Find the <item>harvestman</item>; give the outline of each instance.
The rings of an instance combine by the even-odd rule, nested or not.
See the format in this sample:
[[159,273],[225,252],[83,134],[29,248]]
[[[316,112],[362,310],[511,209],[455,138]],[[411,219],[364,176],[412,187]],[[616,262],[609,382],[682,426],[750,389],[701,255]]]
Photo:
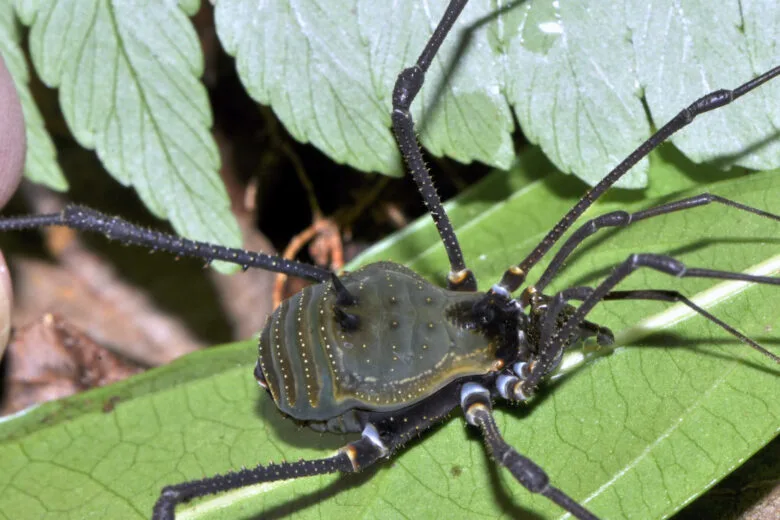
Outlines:
[[[703,112],[721,108],[780,74],[779,66],[732,90],[719,90],[699,98],[662,127],[581,198],[521,262],[507,269],[500,281],[485,292],[478,292],[476,280],[464,260],[460,245],[429,176],[415,136],[410,107],[423,84],[425,73],[468,0],[452,0],[415,65],[400,72],[393,93],[392,124],[400,149],[440,235],[450,263],[447,290],[434,286],[406,267],[383,261],[340,276],[321,268],[268,255],[204,243],[146,229],[82,206],[69,206],[60,213],[0,219],[0,231],[57,226],[102,233],[110,239],[185,256],[221,261],[299,276],[316,282],[281,305],[271,316],[262,333],[255,375],[282,413],[319,431],[363,433],[360,439],[344,446],[336,455],[318,460],[271,464],[165,487],[154,508],[153,520],[173,519],[175,505],[203,496],[260,483],[336,472],[353,473],[390,457],[407,442],[444,419],[459,406],[468,422],[479,429],[493,458],[530,492],[545,496],[579,519],[597,518],[582,505],[551,484],[544,470],[505,442],[492,416],[492,405],[495,400],[526,401],[557,365],[565,349],[585,337],[595,337],[597,343],[608,346],[613,338],[609,329],[584,320],[597,303],[608,300],[652,300],[681,303],[777,363],[779,358],[677,292],[664,290],[614,290],[615,286],[640,267],[679,277],[698,277],[780,285],[780,279],[687,266],[667,255],[633,253],[595,287],[572,287],[547,296],[543,292],[571,254],[586,238],[603,228],[624,227],[638,221],[716,203],[780,222],[780,216],[706,193],[631,213],[616,210],[585,222],[568,237],[536,284],[524,285],[527,273],[544,257],[587,208],[648,153]],[[399,356],[415,361],[391,370]],[[412,330],[411,341],[401,333]],[[519,298],[511,295],[522,287]]]

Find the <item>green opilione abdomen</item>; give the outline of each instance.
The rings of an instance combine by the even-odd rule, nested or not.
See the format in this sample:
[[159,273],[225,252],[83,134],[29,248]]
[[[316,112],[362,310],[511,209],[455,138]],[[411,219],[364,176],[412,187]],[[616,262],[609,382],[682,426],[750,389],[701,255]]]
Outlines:
[[283,303],[270,317],[260,337],[258,363],[269,392],[281,411],[301,421],[328,421],[354,409],[374,411],[390,411],[407,407],[428,396],[459,377],[487,373],[494,369],[496,346],[477,331],[448,320],[448,309],[476,301],[480,294],[448,291],[432,285],[411,270],[393,263],[381,261],[340,277],[343,283],[358,302],[345,308],[359,319],[355,330],[345,330],[335,315],[336,296],[331,283],[310,286]]

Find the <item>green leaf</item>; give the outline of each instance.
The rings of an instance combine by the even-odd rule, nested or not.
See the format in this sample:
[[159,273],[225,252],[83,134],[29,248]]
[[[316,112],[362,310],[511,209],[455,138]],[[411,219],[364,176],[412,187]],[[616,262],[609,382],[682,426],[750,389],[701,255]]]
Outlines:
[[[725,475],[776,435],[780,421],[777,367],[703,318],[687,317],[666,329],[657,321],[649,330],[637,331],[636,325],[652,315],[663,315],[670,306],[655,302],[613,302],[599,306],[591,318],[634,340],[620,345],[612,355],[591,360],[552,384],[527,407],[496,406],[498,422],[508,441],[547,470],[554,483],[604,518],[657,518],[668,516]],[[318,434],[284,419],[252,379],[256,345],[249,342],[200,352],[117,385],[39,407],[0,422],[0,511],[13,518],[147,518],[161,486],[260,463],[328,456],[351,438]],[[448,422],[409,445],[392,461],[359,475],[316,477],[257,486],[180,507],[178,518],[275,518],[293,514],[298,518],[413,518],[520,517],[532,511],[544,518],[562,518],[561,510],[544,499],[532,497],[489,460],[478,437],[457,411]],[[554,283],[557,288],[598,281],[608,267],[639,251],[673,254],[689,265],[739,271],[774,263],[768,270],[780,271],[776,222],[732,209],[713,205],[638,223],[618,232],[603,231],[583,245]],[[484,289],[496,281],[506,267],[522,258],[584,190],[579,181],[557,174],[537,150],[523,156],[512,172],[497,172],[449,205],[467,258]],[[617,192],[599,204],[589,215],[616,209],[637,210],[669,199],[671,193],[685,188],[688,195],[707,191],[777,213],[780,178],[775,172],[729,178],[714,169],[693,166],[674,152],[651,159],[652,200]],[[775,351],[780,314],[775,287],[751,286],[743,290],[730,289],[708,310]],[[407,263],[432,280],[442,280],[447,261],[427,216],[400,237],[389,238],[362,257],[361,262],[390,258]],[[623,288],[675,288],[689,295],[705,294],[718,282],[680,279],[641,270],[624,282]],[[709,185],[696,179],[724,178]]]
[[24,22],[30,26],[30,52],[37,71],[46,85],[60,88],[60,99],[65,119],[80,145],[95,149],[106,167],[121,183],[133,186],[150,210],[159,217],[169,219],[179,234],[192,238],[234,246],[241,244],[239,230],[230,210],[226,191],[218,175],[219,157],[215,142],[209,132],[212,118],[205,88],[198,80],[203,68],[203,60],[197,36],[186,15],[194,12],[200,2],[189,0],[180,7],[170,2],[146,2],[142,5],[130,0],[61,0],[54,2],[20,2],[19,10]]
[[[471,0],[432,65],[421,95],[412,107],[423,145],[435,156],[447,155],[463,162],[478,160],[505,169],[513,159],[511,106],[528,140],[539,144],[556,166],[593,184],[671,117],[698,97],[719,88],[734,88],[777,64],[776,28],[779,15],[773,0],[762,0],[743,7],[735,0],[720,2],[625,2],[619,5],[591,0],[576,2],[535,1],[510,3]],[[227,52],[236,57],[239,73],[250,94],[260,103],[269,104],[292,134],[302,142],[311,142],[337,161],[367,171],[398,175],[400,159],[390,131],[391,92],[398,72],[415,61],[443,11],[446,0],[378,2],[371,0],[340,0],[321,5],[301,0],[286,1],[218,0],[216,10],[217,32]],[[723,110],[672,139],[692,160],[765,169],[780,167],[780,144],[774,137],[780,121],[779,85],[775,82],[750,99]],[[620,185],[639,188],[647,183],[647,163],[643,160]]]
[[25,176],[35,182],[44,184],[53,190],[62,191],[67,189],[68,185],[57,162],[54,145],[45,127],[44,121],[28,87],[29,73],[23,52],[20,46],[21,36],[12,4],[8,2],[0,2],[0,52],[7,67],[13,78],[22,106],[25,122],[27,145],[25,164]]
[[[645,96],[656,125],[662,124],[703,93],[720,88],[734,88],[753,76],[777,66],[780,61],[780,48],[777,43],[777,28],[780,24],[780,13],[774,0],[762,0],[755,2],[720,2],[716,5],[702,0],[663,5],[660,9],[646,9],[647,2],[633,0],[627,3],[627,10],[633,14],[629,21],[636,58],[638,77],[645,90]],[[673,142],[690,158],[696,162],[718,160],[754,169],[769,169],[778,167],[780,158],[780,142],[776,139],[780,116],[780,109],[775,102],[780,94],[780,84],[770,82],[767,87],[731,106],[714,112],[704,124],[695,125],[673,138]]]

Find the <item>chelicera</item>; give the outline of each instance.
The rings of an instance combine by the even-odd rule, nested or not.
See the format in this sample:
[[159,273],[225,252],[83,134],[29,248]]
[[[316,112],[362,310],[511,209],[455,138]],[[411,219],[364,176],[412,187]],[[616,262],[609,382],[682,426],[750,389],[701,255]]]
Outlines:
[[460,408],[467,422],[480,430],[491,456],[530,492],[545,496],[579,519],[593,519],[597,516],[552,484],[544,470],[504,441],[491,411],[494,401],[526,402],[558,365],[566,349],[588,337],[603,346],[613,343],[611,330],[584,319],[599,302],[610,300],[654,300],[683,304],[772,360],[780,362],[779,358],[678,292],[663,290],[615,290],[616,285],[642,267],[676,277],[696,277],[780,285],[780,279],[684,265],[668,255],[632,253],[597,285],[571,287],[549,295],[543,292],[574,250],[587,238],[603,228],[622,228],[638,221],[715,203],[779,222],[780,216],[706,193],[631,213],[617,210],[587,221],[569,236],[535,284],[526,284],[527,273],[556,245],[588,207],[650,151],[702,113],[722,107],[779,75],[779,66],[732,90],[717,90],[698,99],[661,128],[579,200],[522,261],[506,270],[501,280],[485,292],[478,291],[476,279],[467,266],[456,235],[429,176],[416,139],[410,108],[423,83],[426,71],[468,0],[452,0],[416,63],[400,73],[393,94],[392,123],[399,147],[439,232],[450,263],[447,289],[436,287],[406,267],[388,262],[375,263],[341,276],[324,269],[268,255],[202,243],[146,229],[82,206],[71,206],[58,214],[8,218],[0,221],[0,230],[61,226],[101,233],[110,239],[185,256],[224,261],[307,278],[316,282],[282,304],[270,317],[260,337],[255,377],[283,414],[318,431],[361,433],[361,437],[327,458],[265,465],[165,487],[154,507],[153,519],[173,519],[176,505],[200,497],[260,483],[338,472],[356,472],[389,458],[403,446]]

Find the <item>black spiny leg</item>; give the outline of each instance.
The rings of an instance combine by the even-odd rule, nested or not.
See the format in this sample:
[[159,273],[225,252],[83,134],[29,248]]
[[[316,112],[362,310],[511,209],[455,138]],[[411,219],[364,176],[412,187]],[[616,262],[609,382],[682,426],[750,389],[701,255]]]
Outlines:
[[369,424],[364,430],[362,438],[345,446],[335,456],[317,460],[301,460],[297,462],[272,464],[225,474],[165,487],[154,506],[152,520],[174,520],[176,506],[193,499],[266,482],[278,481],[338,472],[351,473],[367,468],[389,454],[388,450],[382,442],[375,428]]
[[152,520],[173,520],[175,507],[190,500],[256,484],[338,472],[349,473],[360,471],[391,456],[404,445],[447,417],[457,403],[458,397],[453,385],[442,390],[432,398],[423,401],[405,411],[380,414],[367,413],[368,423],[363,430],[361,439],[348,444],[335,455],[324,459],[265,465],[194,481],[165,487],[155,505]]
[[528,458],[521,455],[503,439],[492,415],[490,393],[486,388],[474,383],[466,383],[461,390],[461,406],[469,424],[479,427],[487,447],[493,458],[497,463],[507,468],[517,481],[531,492],[543,495],[567,511],[580,520],[598,520],[597,517],[556,487],[550,485],[549,478],[542,468]]
[[184,256],[204,259],[208,262],[219,260],[239,265],[245,270],[252,267],[299,277],[319,282],[324,282],[331,279],[330,271],[306,264],[284,259],[280,257],[186,239],[175,235],[147,229],[130,223],[120,218],[111,216],[83,206],[69,205],[62,212],[54,214],[21,216],[0,219],[0,232],[8,230],[36,229],[51,226],[62,226],[77,230],[100,233],[112,240],[116,240],[128,245],[135,245],[168,252],[178,256]]
[[519,264],[510,268],[505,272],[499,285],[504,290],[510,293],[519,288],[525,280],[528,271],[551,249],[578,218],[604,193],[639,161],[672,135],[692,122],[696,116],[729,104],[735,100],[766,82],[780,75],[780,65],[733,90],[721,89],[703,96],[684,109],[643,143],[586,194],[580,200],[548,233],[535,249]]
[[[735,337],[776,362],[780,363],[780,358],[766,349],[725,322],[710,313],[677,291],[663,290],[632,290],[628,291],[611,291],[604,296],[603,301],[627,300],[644,300],[661,301],[671,303],[682,303],[698,314],[717,325]],[[574,309],[567,306],[567,302],[573,300],[585,300],[593,294],[594,289],[587,287],[575,287],[561,291],[554,296],[546,311],[540,336],[540,343],[544,345],[553,338],[556,333],[555,323],[560,323],[560,315],[567,309]],[[609,330],[583,320],[578,326],[578,338],[582,338],[584,332],[597,337],[600,345],[609,345],[615,339],[605,333]],[[563,351],[569,342],[548,347]]]
[[466,266],[459,243],[424,162],[414,130],[414,124],[410,109],[411,105],[423,84],[425,74],[438,50],[466,4],[468,0],[452,0],[447,7],[442,18],[418,59],[415,65],[402,71],[395,84],[392,100],[393,105],[392,118],[394,132],[401,152],[441,237],[450,262],[450,272],[447,277],[449,289],[464,291],[475,291],[477,287],[476,279],[471,271]]
[[604,227],[625,227],[636,222],[654,217],[707,205],[714,202],[752,213],[759,216],[780,221],[780,216],[742,204],[720,196],[706,193],[657,206],[630,214],[623,211],[616,211],[604,214],[588,221],[575,231],[567,240],[555,256],[537,283],[533,286],[535,290],[541,292],[559,271],[570,254],[588,237]]
[[663,290],[630,290],[628,291],[612,291],[606,294],[603,299],[604,301],[627,300],[647,300],[660,301],[672,303],[681,303],[685,305],[708,320],[716,324],[737,338],[776,362],[780,364],[780,357],[769,351],[753,340],[699,306],[689,299],[677,291]]
[[[636,299],[664,299],[663,291],[639,291],[615,292],[611,291],[619,282],[638,269],[644,267],[680,278],[691,277],[741,281],[773,285],[780,285],[780,278],[697,268],[688,268],[681,262],[668,256],[653,254],[633,254],[615,268],[611,274],[594,289],[585,287],[571,288],[561,292],[559,298],[555,298],[548,311],[555,316],[560,313],[566,299],[583,299],[581,304],[561,328],[556,331],[548,340],[541,343],[541,356],[531,371],[528,378],[523,381],[521,391],[527,395],[531,394],[544,376],[551,370],[568,340],[576,332],[584,318],[601,300],[609,299],[627,299],[629,294],[633,294]],[[692,309],[722,327],[727,331],[777,362],[780,362],[779,358],[732,328],[683,297],[670,297],[664,301],[678,301],[687,305]]]

